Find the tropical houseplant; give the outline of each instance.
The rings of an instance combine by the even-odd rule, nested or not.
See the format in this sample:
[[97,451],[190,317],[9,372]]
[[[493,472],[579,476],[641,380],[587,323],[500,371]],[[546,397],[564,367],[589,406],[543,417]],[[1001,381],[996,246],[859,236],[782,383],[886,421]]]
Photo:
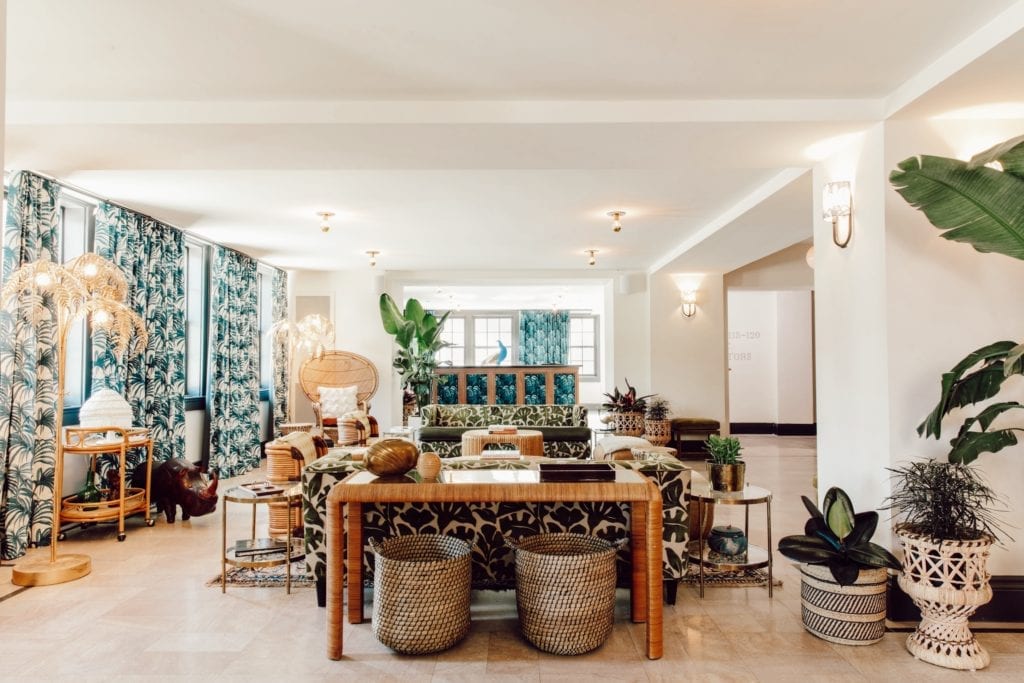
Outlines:
[[644,433],[644,415],[648,399],[652,398],[654,394],[638,396],[636,388],[632,386],[626,377],[625,381],[626,391],[621,393],[617,386],[613,388],[613,392],[603,394],[607,400],[601,407],[610,415],[610,426],[615,429],[615,434],[625,436],[639,436]]
[[994,514],[999,504],[998,496],[985,484],[976,468],[964,464],[925,460],[890,469],[894,481],[888,506],[901,521],[896,527],[896,532],[904,547],[903,571],[899,578],[900,588],[911,597],[922,613],[922,622],[907,639],[907,648],[916,658],[948,668],[974,670],[989,665],[989,656],[969,630],[968,617],[992,598],[987,562],[991,545],[1004,534]]
[[671,438],[671,422],[668,418],[670,409],[669,404],[665,399],[655,396],[648,400],[644,416],[644,436],[653,446],[665,446]]
[[[967,243],[981,253],[995,252],[1024,261],[1024,135],[994,146],[967,161],[931,156],[912,157],[900,163],[889,179],[908,204],[922,211],[945,239]],[[906,547],[901,585],[922,611],[923,621],[906,645],[915,656],[948,668],[975,669],[987,665],[989,658],[970,633],[966,618],[991,597],[986,566],[991,533],[969,541],[913,532],[913,526],[897,526],[897,532]],[[1016,400],[994,401],[1008,378],[1024,373],[1024,344],[1012,341],[997,341],[973,351],[942,376],[939,402],[917,429],[920,436],[941,438],[944,419],[955,411],[964,418],[950,443],[949,464],[958,465],[970,463],[986,452],[994,453],[1018,443],[1017,433],[1023,429],[1011,419],[1024,405]],[[976,486],[973,470],[944,467],[939,463],[898,470],[893,496],[894,507],[955,485]],[[964,589],[936,586],[929,576],[957,576]],[[974,510],[984,509],[984,496],[958,502]],[[973,414],[962,409],[985,402],[984,407]]]
[[779,552],[788,558],[801,563],[801,595],[803,624],[810,633],[831,642],[853,645],[872,644],[882,639],[885,631],[887,568],[900,569],[900,562],[888,550],[870,541],[877,527],[879,517],[876,511],[856,513],[848,495],[841,488],[833,487],[825,494],[821,510],[805,495],[802,500],[810,515],[802,535],[786,536],[779,541]]
[[393,360],[393,366],[403,380],[402,388],[413,391],[418,409],[429,403],[434,369],[437,365],[436,352],[448,344],[441,337],[441,331],[450,312],[446,312],[439,318],[424,309],[418,300],[411,298],[407,301],[404,311],[399,309],[393,298],[387,293],[382,293],[379,304],[382,323],[385,331],[394,337],[398,349]]
[[745,463],[741,457],[742,446],[737,438],[710,435],[705,443],[704,447],[708,457],[706,461],[708,478],[713,490],[723,492],[734,492],[743,490],[745,483]]

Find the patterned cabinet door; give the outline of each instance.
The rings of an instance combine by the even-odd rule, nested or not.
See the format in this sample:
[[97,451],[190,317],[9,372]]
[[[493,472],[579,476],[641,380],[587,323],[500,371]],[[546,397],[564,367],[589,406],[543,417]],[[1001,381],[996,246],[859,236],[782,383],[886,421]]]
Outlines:
[[467,383],[466,392],[466,403],[470,405],[486,405],[488,402],[488,376],[485,374],[471,374],[466,376]]
[[576,375],[567,373],[559,373],[554,375],[554,403],[560,405],[574,405],[576,402]]
[[458,403],[458,375],[452,374],[437,374],[437,403],[443,405],[454,405]]
[[517,398],[516,375],[512,374],[497,374],[495,377],[495,403],[499,405],[513,405],[517,404]]
[[525,398],[524,403],[528,405],[541,405],[546,404],[546,378],[544,374],[538,373],[528,373],[524,375],[525,393]]

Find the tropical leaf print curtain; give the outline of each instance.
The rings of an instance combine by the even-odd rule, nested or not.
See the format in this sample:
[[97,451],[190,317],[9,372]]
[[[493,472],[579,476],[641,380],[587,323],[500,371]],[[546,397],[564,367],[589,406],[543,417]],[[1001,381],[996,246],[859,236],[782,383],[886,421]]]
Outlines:
[[519,338],[520,348],[519,358],[521,363],[527,365],[550,364],[565,364],[568,360],[569,313],[565,311],[523,310],[520,314],[520,334]]
[[[56,331],[51,321],[32,319],[27,311],[0,311],[0,494],[0,558],[10,560],[24,555],[29,544],[49,545],[53,512],[53,494],[56,438],[55,423],[57,361],[55,351]],[[60,252],[57,205],[61,188],[58,184],[25,171],[14,176],[8,189],[8,205],[4,229],[3,282],[22,264],[42,259],[60,261]]]
[[210,411],[210,469],[217,471],[221,478],[242,474],[258,466],[260,457],[259,418],[259,344],[258,285],[256,261],[244,255],[215,245],[213,274],[211,286],[210,367],[209,407]]
[[[154,458],[157,462],[185,456],[185,402],[186,384],[185,351],[186,347],[184,271],[185,250],[182,233],[147,216],[103,202],[98,208],[94,251],[117,265],[125,275],[129,286],[128,304],[144,319],[149,336],[148,345],[144,353],[130,358],[119,357],[107,340],[102,330],[94,330],[93,348],[92,390],[108,388],[125,395],[133,409],[136,424],[148,427],[153,438]],[[136,448],[129,469],[146,455]]]
[[[273,360],[273,388],[272,409],[275,437],[281,435],[280,425],[289,420],[289,369],[290,361],[288,339],[274,339]],[[272,313],[273,323],[280,323],[288,318],[287,273],[275,268],[272,283]]]

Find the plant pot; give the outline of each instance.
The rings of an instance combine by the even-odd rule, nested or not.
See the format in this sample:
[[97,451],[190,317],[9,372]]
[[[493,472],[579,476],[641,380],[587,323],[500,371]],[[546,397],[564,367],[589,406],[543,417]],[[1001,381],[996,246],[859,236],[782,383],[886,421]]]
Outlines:
[[988,536],[975,540],[935,540],[914,531],[906,525],[898,525],[895,532],[904,546],[903,571],[898,580],[900,586],[921,611],[922,621],[907,640],[906,647],[915,658],[947,668],[972,671],[986,667],[990,661],[989,653],[982,648],[969,628],[968,620],[978,607],[991,601],[992,595],[987,568],[987,559],[994,539]]
[[745,486],[745,463],[741,462],[734,464],[718,464],[706,460],[707,472],[707,477],[714,491],[723,492],[735,492],[742,491]]
[[626,413],[620,412],[614,414],[614,421],[615,435],[622,436],[631,436],[640,437],[644,432],[644,418],[643,413]]
[[885,568],[861,569],[854,584],[843,586],[836,582],[827,566],[801,564],[801,610],[804,627],[810,633],[829,642],[848,645],[867,645],[879,642],[883,638],[885,631],[887,572]]
[[651,420],[645,419],[643,437],[655,446],[663,446],[667,445],[671,437],[671,420]]

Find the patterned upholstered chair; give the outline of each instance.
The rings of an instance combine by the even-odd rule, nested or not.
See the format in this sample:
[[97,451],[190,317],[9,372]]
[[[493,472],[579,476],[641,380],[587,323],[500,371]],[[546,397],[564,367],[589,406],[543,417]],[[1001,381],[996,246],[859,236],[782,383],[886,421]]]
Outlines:
[[[377,422],[370,414],[370,402],[378,387],[378,371],[370,360],[358,354],[339,350],[329,350],[319,357],[314,356],[303,363],[299,372],[299,382],[302,389],[311,402],[316,422],[316,427],[336,445],[365,445],[368,439],[377,436],[379,432]],[[321,392],[322,388],[341,389],[352,389],[355,404],[352,410],[340,415],[325,412]]]
[[[479,589],[501,589],[514,587],[514,555],[504,544],[504,534],[516,536],[540,532],[565,532],[588,533],[611,539],[620,539],[628,534],[630,524],[628,503],[589,503],[528,504],[492,503],[418,504],[363,504],[364,539],[415,533],[441,533],[474,539],[472,575],[473,587]],[[688,511],[683,497],[690,484],[691,470],[674,457],[659,455],[644,461],[615,461],[613,467],[634,469],[656,481],[662,493],[663,507],[663,574],[668,602],[674,603],[677,583],[686,573],[685,550],[689,532]],[[318,601],[323,605],[326,576],[326,500],[332,486],[353,472],[363,469],[363,462],[352,460],[344,449],[334,449],[329,454],[306,467],[302,475],[307,569],[317,582]],[[442,468],[461,469],[487,468],[522,469],[532,466],[528,461],[481,462],[478,458],[460,458],[443,459]],[[618,556],[618,582],[623,588],[631,585],[628,545]],[[367,545],[364,549],[364,581],[372,584],[372,554]]]

